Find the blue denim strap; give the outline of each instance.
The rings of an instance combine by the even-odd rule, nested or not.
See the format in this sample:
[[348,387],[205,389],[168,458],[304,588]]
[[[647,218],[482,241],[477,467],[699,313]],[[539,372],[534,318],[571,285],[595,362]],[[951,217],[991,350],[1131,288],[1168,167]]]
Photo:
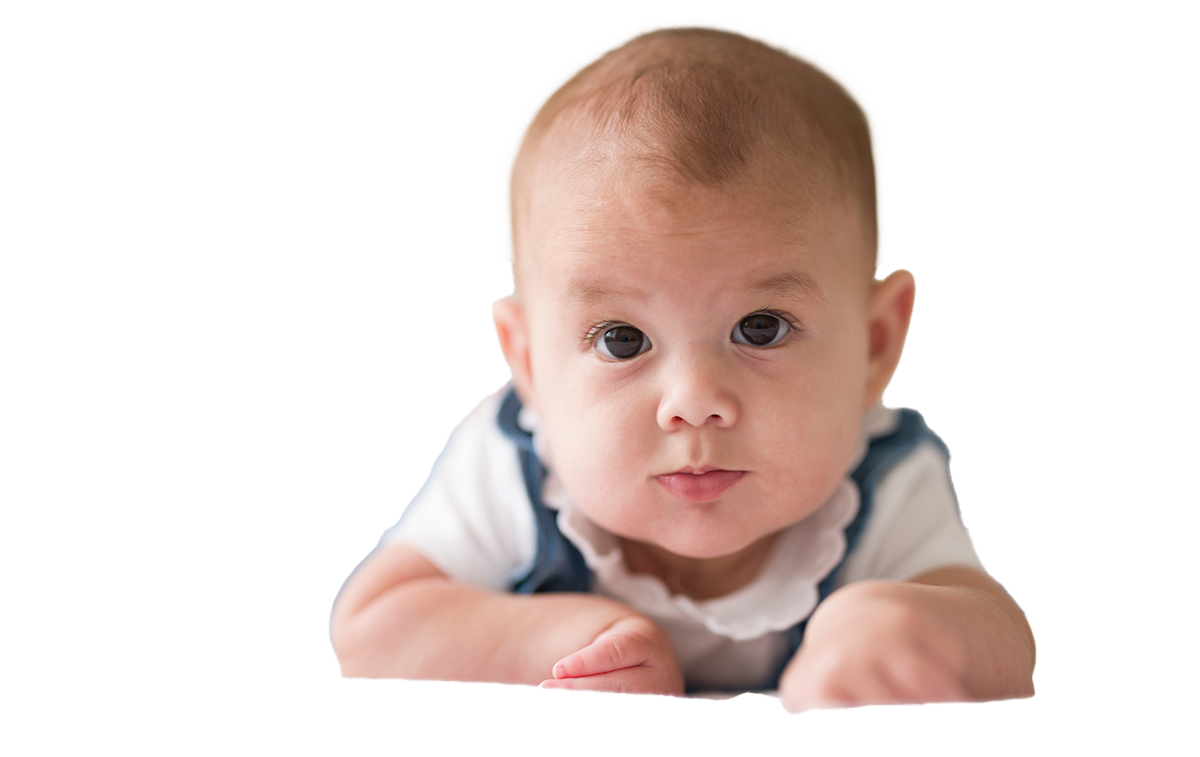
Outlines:
[[533,449],[532,435],[517,424],[521,404],[514,390],[510,389],[503,401],[498,416],[498,423],[504,435],[516,444],[526,490],[534,513],[537,529],[535,558],[527,573],[511,581],[510,590],[521,595],[543,592],[586,592],[590,589],[591,574],[581,553],[559,530],[557,524],[557,513],[546,506],[542,494],[546,471]]

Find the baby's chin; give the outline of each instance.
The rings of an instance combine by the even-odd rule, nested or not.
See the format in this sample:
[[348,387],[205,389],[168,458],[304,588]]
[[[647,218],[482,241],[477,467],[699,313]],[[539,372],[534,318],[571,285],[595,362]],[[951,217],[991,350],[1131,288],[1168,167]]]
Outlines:
[[606,527],[600,523],[596,523],[626,543],[636,544],[653,552],[661,552],[672,558],[699,561],[716,561],[768,549],[780,530],[755,530],[749,533],[736,533],[727,528],[714,528],[710,533],[703,530],[691,533],[668,529],[662,530],[630,530]]
[[671,553],[683,558],[699,561],[711,561],[727,559],[743,554],[769,549],[779,531],[773,531],[766,534],[759,534],[752,538],[732,539],[725,537],[703,540],[694,540],[682,544],[660,547]]
[[[757,497],[733,497],[712,503],[682,504],[672,501],[664,502],[660,492],[647,497],[644,493],[601,491],[585,488],[597,496],[576,498],[575,504],[590,521],[603,530],[625,541],[643,545],[653,550],[660,550],[673,557],[699,561],[718,560],[769,548],[775,537],[820,508],[820,501],[804,508],[798,502],[788,502],[785,507],[763,501]],[[614,510],[609,505],[615,501],[631,502],[629,506]]]

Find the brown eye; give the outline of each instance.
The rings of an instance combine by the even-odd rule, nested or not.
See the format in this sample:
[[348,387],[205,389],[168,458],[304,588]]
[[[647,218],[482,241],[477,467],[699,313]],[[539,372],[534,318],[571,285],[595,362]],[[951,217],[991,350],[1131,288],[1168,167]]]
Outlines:
[[790,330],[790,326],[778,317],[767,313],[754,313],[742,319],[734,330],[731,336],[734,342],[751,346],[762,347],[771,346],[778,343]]
[[603,355],[611,359],[622,360],[628,359],[644,352],[650,348],[650,342],[643,332],[631,326],[610,327],[596,342],[596,349]]

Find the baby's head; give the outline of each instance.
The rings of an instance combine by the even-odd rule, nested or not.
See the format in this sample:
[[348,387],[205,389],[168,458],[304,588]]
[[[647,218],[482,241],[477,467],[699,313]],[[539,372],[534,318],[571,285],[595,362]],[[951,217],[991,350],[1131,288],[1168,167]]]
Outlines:
[[763,545],[767,537],[809,515],[832,495],[855,458],[864,411],[878,401],[899,359],[912,306],[913,279],[902,271],[879,283],[874,280],[876,236],[873,166],[865,117],[851,98],[829,77],[798,59],[741,36],[708,30],[668,30],[639,37],[587,67],[550,98],[531,125],[515,164],[512,189],[515,294],[495,306],[498,333],[521,399],[535,410],[546,433],[548,462],[589,519],[618,536],[690,558],[714,558]]

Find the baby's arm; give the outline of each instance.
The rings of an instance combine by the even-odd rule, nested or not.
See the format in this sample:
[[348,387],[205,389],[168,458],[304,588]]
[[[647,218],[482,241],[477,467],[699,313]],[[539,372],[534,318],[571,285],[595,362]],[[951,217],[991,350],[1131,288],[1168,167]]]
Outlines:
[[620,603],[594,595],[564,593],[518,596],[479,589],[452,581],[415,549],[397,544],[375,553],[350,579],[335,605],[332,622],[333,643],[345,677],[381,677],[518,683],[669,694],[683,694],[682,675],[671,643],[658,626]]
[[808,623],[803,644],[782,677],[780,695],[787,709],[891,703],[983,700],[1032,696],[1035,641],[1023,613],[994,579],[973,568],[955,567],[931,571],[909,582],[883,581],[860,581],[841,588],[818,606]]

